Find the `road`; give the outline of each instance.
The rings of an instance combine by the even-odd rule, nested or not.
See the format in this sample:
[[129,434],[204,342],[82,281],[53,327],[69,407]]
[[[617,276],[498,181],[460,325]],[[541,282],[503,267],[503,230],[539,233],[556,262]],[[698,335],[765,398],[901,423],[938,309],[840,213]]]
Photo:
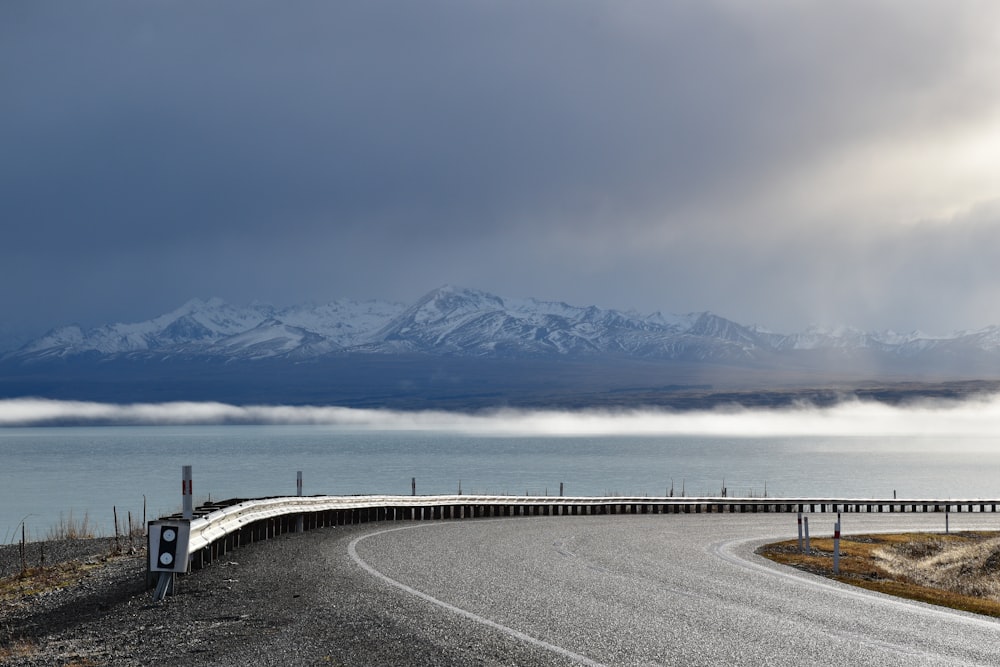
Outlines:
[[[737,514],[556,517],[418,523],[399,527],[388,524],[357,536],[347,545],[349,555],[375,582],[438,613],[451,614],[459,624],[478,624],[480,631],[548,655],[552,665],[943,665],[1000,665],[1000,622],[867,592],[779,566],[752,554],[761,542],[795,537],[795,515],[743,515]],[[911,529],[944,531],[944,515],[844,514],[843,534]],[[998,527],[995,515],[951,514],[951,530]],[[812,515],[813,535],[832,533],[833,515]]]

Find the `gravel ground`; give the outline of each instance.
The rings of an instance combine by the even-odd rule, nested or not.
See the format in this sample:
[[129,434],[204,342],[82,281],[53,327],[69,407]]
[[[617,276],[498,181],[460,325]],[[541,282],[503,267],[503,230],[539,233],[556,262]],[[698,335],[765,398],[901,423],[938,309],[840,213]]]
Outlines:
[[[356,536],[379,529],[374,526],[333,528],[292,535],[238,549],[204,569],[178,579],[176,594],[157,604],[144,586],[145,562],[143,553],[107,559],[107,541],[46,545],[46,562],[83,556],[95,565],[76,583],[51,593],[0,603],[0,663],[15,666],[58,665],[145,665],[163,662],[188,665],[464,665],[553,665],[553,655],[466,621],[388,587],[363,572],[347,556],[347,544]],[[17,546],[0,548],[0,565],[19,571]]]
[[88,559],[104,557],[115,551],[133,551],[144,546],[144,537],[137,537],[131,541],[123,536],[116,544],[115,538],[70,539],[40,542],[30,542],[24,545],[23,564],[20,544],[0,545],[0,578],[20,573],[22,566],[30,568],[42,565],[50,565],[76,559]]

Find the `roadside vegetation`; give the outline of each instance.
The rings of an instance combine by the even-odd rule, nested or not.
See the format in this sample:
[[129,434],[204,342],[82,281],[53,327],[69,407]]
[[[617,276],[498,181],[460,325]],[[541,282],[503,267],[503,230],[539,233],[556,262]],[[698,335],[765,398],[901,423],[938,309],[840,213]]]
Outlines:
[[[71,513],[49,529],[44,540],[28,542],[22,523],[21,538],[19,542],[0,547],[0,603],[48,592],[78,582],[87,572],[110,558],[134,554],[145,547],[145,525],[133,523],[131,513],[121,522],[115,509],[114,514],[115,529],[113,537],[99,534],[89,516],[85,513],[82,518],[75,518]],[[80,548],[89,553],[87,557],[73,556]],[[100,547],[82,544],[100,542]]]
[[[65,589],[75,596],[101,580],[103,568],[111,562],[140,556],[145,548],[145,525],[133,522],[130,514],[120,518],[114,509],[115,529],[113,535],[102,535],[88,515],[78,518],[70,514],[48,530],[44,540],[27,542],[27,531],[22,523],[19,527],[20,541],[0,545],[0,664],[24,661],[32,664],[45,648],[45,642],[25,631],[23,624],[26,611],[40,606],[73,604],[72,597],[68,601],[49,594]],[[97,664],[87,659],[67,654],[57,662],[68,667],[87,667]]]
[[896,596],[975,613],[1000,617],[1000,532],[927,533],[876,534],[841,537],[840,574],[833,573],[833,538],[812,538],[810,554],[799,553],[797,539],[766,545],[757,550],[759,554],[774,561],[852,585]]

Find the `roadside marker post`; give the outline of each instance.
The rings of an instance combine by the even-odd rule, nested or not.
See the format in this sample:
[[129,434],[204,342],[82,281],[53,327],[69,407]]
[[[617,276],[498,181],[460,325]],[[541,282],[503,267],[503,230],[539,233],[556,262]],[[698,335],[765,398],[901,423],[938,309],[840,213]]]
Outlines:
[[834,524],[834,541],[833,564],[833,570],[834,574],[839,574],[840,570],[840,520]]
[[811,554],[811,550],[809,532],[808,517],[804,517],[803,520],[804,533],[805,549],[805,554]]
[[[296,482],[297,492],[296,496],[301,497],[303,494],[303,475],[302,471],[297,471],[297,478]],[[300,533],[304,532],[304,514],[299,514],[296,519],[296,525],[295,532]]]
[[801,510],[797,515],[798,544],[798,549],[799,553],[803,553],[803,518]]
[[193,518],[193,494],[192,467],[191,465],[182,466],[182,514],[183,518],[189,521]]

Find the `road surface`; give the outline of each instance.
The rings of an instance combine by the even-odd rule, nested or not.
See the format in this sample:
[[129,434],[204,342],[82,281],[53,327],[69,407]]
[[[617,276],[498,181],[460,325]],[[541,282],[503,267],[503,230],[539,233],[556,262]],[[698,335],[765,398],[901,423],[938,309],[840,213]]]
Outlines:
[[[736,514],[549,517],[421,523],[399,527],[388,523],[356,536],[347,545],[349,557],[375,582],[426,606],[429,613],[451,615],[458,623],[479,626],[479,631],[548,655],[552,665],[614,665],[1000,665],[1000,622],[871,593],[773,564],[752,552],[760,543],[796,536],[795,514],[757,515]],[[904,530],[944,530],[944,515],[844,514],[843,534]],[[995,515],[951,514],[951,530],[998,527]],[[812,535],[831,534],[835,516],[812,515]]]

